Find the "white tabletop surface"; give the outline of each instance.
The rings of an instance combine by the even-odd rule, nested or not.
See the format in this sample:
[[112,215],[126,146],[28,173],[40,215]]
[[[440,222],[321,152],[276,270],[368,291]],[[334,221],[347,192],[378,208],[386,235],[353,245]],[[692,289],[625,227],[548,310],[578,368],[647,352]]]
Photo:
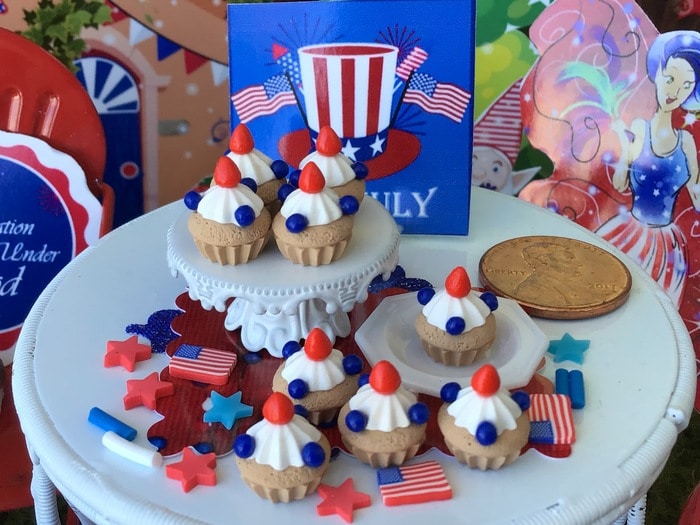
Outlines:
[[[233,456],[219,457],[216,470],[218,481],[216,487],[197,487],[185,495],[177,482],[166,478],[163,468],[147,468],[125,461],[101,446],[101,431],[86,421],[90,407],[98,406],[138,429],[136,442],[147,447],[146,429],[160,417],[144,407],[126,411],[122,404],[125,380],[124,369],[102,367],[107,339],[125,339],[124,326],[146,320],[155,310],[174,308],[174,299],[184,291],[184,282],[171,276],[166,263],[166,232],[183,208],[182,202],[159,209],[114,231],[78,257],[49,285],[30,313],[18,343],[13,373],[14,396],[22,426],[46,473],[68,500],[93,521],[108,523],[286,523],[340,523],[340,517],[317,517],[314,506],[322,499],[315,494],[302,501],[276,505],[258,498],[241,482]],[[585,375],[586,407],[575,412],[577,439],[570,458],[551,460],[530,449],[512,465],[493,472],[473,471],[433,449],[424,458],[439,459],[454,490],[451,501],[389,508],[381,503],[374,470],[343,454],[330,465],[323,482],[335,486],[351,475],[357,489],[372,495],[372,506],[355,512],[356,524],[384,524],[388,518],[402,524],[449,523],[609,523],[642,495],[657,477],[692,410],[696,377],[694,354],[687,331],[673,306],[652,281],[619,252],[614,252],[628,265],[634,279],[628,303],[603,317],[574,321],[534,320],[547,337],[558,340],[565,332],[592,342],[582,365],[567,363],[567,368],[581,368]],[[455,265],[465,265],[473,277],[483,251],[502,240],[523,235],[557,235],[577,238],[605,247],[603,241],[591,233],[547,211],[506,196],[475,188],[472,194],[471,231],[469,237],[402,237],[399,262],[409,277],[426,278],[438,286]],[[139,365],[139,378],[167,366],[167,356],[161,354]],[[549,361],[545,374],[553,380],[554,365]]]

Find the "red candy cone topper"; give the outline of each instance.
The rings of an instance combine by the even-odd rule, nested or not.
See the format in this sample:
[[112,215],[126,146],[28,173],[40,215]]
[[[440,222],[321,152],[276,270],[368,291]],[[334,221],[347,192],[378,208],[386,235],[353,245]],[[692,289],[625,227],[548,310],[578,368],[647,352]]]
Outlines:
[[240,182],[241,178],[241,174],[239,169],[231,159],[226,156],[222,156],[217,162],[214,174],[214,180],[217,186],[224,188],[232,188],[237,186]]
[[369,383],[373,389],[378,393],[388,395],[393,393],[398,389],[401,384],[401,379],[397,369],[388,361],[384,360],[378,362],[371,371],[369,378]]
[[282,394],[277,392],[273,392],[264,403],[262,411],[266,421],[272,424],[283,425],[289,423],[292,419],[294,415],[294,407],[292,402],[289,398]]
[[471,289],[471,284],[470,279],[464,267],[458,266],[453,269],[447,277],[445,281],[445,287],[447,292],[451,297],[462,298],[467,296]]
[[303,192],[311,194],[320,193],[325,186],[325,179],[317,165],[313,162],[309,162],[304,167],[299,175],[298,186]]
[[323,361],[329,356],[332,350],[332,344],[325,332],[319,328],[313,328],[307,336],[303,349],[308,358],[313,361]]
[[325,126],[320,129],[316,142],[316,149],[319,154],[325,156],[332,157],[340,153],[342,146],[341,140],[335,132],[330,126]]
[[241,123],[242,124],[237,125],[230,138],[229,144],[229,148],[233,153],[241,155],[249,153],[254,150],[254,140],[249,130],[246,125]]
[[490,364],[486,364],[477,370],[472,377],[471,382],[471,386],[479,395],[486,397],[494,395],[500,387],[500,377],[495,367]]

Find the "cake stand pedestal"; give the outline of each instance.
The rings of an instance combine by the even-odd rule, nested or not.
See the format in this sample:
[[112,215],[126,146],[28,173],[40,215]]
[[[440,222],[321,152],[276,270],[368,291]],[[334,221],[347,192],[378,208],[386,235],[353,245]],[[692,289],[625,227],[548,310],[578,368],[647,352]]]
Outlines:
[[181,275],[188,284],[190,298],[199,301],[204,308],[227,312],[224,325],[227,330],[241,329],[241,340],[247,351],[256,352],[265,348],[272,356],[281,357],[285,342],[302,340],[314,326],[321,328],[331,340],[349,335],[351,327],[347,313],[359,302],[366,300],[369,283],[379,274],[387,278],[398,262],[399,232],[393,219],[383,206],[374,199],[366,195],[354,219],[353,236],[342,258],[334,263],[316,267],[306,267],[292,263],[283,257],[272,240],[256,259],[246,264],[233,266],[214,263],[202,256],[196,247],[187,228],[188,211],[183,211],[170,228],[167,237],[167,260],[173,276]]

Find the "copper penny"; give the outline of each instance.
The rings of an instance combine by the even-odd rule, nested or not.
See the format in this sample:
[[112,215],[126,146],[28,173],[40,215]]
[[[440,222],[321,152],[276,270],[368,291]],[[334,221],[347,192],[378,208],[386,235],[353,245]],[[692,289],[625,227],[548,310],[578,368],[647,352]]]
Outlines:
[[580,319],[598,316],[614,310],[625,302],[631,289],[631,276],[629,270],[618,258],[601,248],[579,240],[552,236],[526,236],[501,242],[485,252],[479,263],[479,276],[483,285],[498,295],[516,300],[526,312],[534,316],[555,319]]

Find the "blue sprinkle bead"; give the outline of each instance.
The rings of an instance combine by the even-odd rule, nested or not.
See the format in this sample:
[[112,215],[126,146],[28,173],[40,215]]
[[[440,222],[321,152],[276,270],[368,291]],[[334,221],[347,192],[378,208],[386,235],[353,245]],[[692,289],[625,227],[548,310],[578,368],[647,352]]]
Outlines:
[[365,179],[368,175],[369,170],[365,164],[361,162],[355,162],[351,166],[355,174],[356,179],[361,180]]
[[353,196],[349,195],[345,195],[339,199],[339,205],[344,215],[354,215],[359,209],[359,203],[357,199]]
[[242,205],[235,210],[234,215],[239,225],[243,227],[246,227],[250,225],[254,222],[256,218],[254,210],[248,205]]
[[282,356],[286,359],[290,357],[293,354],[301,350],[301,346],[298,341],[291,340],[283,345],[282,352]]
[[312,468],[318,468],[324,464],[326,457],[325,452],[319,443],[315,442],[309,442],[303,446],[301,453],[304,464]]
[[358,378],[358,387],[362,387],[363,386],[369,382],[369,373],[363,373],[365,374],[361,374]]
[[256,182],[253,178],[247,177],[243,178],[242,178],[240,182],[245,186],[249,188],[252,192],[257,192],[258,186]]
[[198,192],[194,191],[188,191],[185,195],[183,201],[187,208],[193,211],[197,210],[199,202],[201,201],[201,196]]
[[282,179],[286,177],[289,172],[289,166],[285,161],[281,160],[274,160],[270,166],[271,169],[277,179]]
[[440,393],[440,397],[442,401],[447,403],[451,403],[455,401],[459,392],[461,389],[460,385],[456,382],[448,382],[441,388]]
[[239,434],[235,439],[233,447],[233,450],[236,455],[244,459],[249,458],[254,453],[255,449],[255,439],[251,436],[247,434]]
[[433,297],[435,293],[434,288],[429,287],[425,287],[418,291],[417,298],[418,302],[422,305],[426,305]]
[[293,379],[288,385],[288,392],[291,398],[296,399],[300,399],[304,398],[307,394],[309,389],[307,384],[304,380],[300,379]]
[[519,390],[511,394],[511,398],[518,404],[519,408],[523,411],[527,411],[530,407],[530,396],[525,391]]
[[457,335],[461,334],[464,330],[466,326],[466,324],[463,318],[455,316],[450,318],[446,323],[446,327],[445,328],[448,334],[453,335]]
[[212,443],[210,442],[198,442],[193,445],[193,447],[198,453],[202,454],[206,454],[210,453],[214,451],[214,447]]
[[350,410],[345,417],[345,421],[347,428],[353,432],[360,432],[364,430],[367,424],[367,417],[361,412],[357,410]]
[[476,438],[479,443],[483,446],[489,446],[493,444],[497,440],[498,436],[496,428],[494,424],[487,421],[482,421],[477,427],[476,434]]
[[419,402],[410,406],[408,410],[408,416],[411,422],[415,424],[420,425],[424,424],[428,421],[429,415],[429,408],[425,403]]
[[298,404],[294,404],[294,410],[295,414],[305,418],[308,418],[309,410],[308,412],[307,408],[302,405]]
[[498,307],[498,298],[494,293],[490,291],[486,291],[480,295],[480,299],[488,306],[491,311],[495,311]]
[[362,369],[363,365],[362,361],[358,356],[353,354],[349,354],[343,358],[342,364],[344,371],[347,375],[356,375],[360,373]]
[[293,186],[294,188],[298,188],[298,183],[301,172],[301,170],[299,169],[295,169],[290,172],[288,176],[288,180],[289,184]]
[[308,221],[306,217],[300,214],[296,213],[291,215],[286,219],[285,224],[288,230],[292,233],[299,233],[303,231],[308,225]]
[[278,190],[277,194],[278,198],[283,203],[286,199],[296,188],[290,184],[283,184]]
[[167,445],[167,440],[165,437],[161,436],[153,436],[148,438],[148,441],[159,451],[164,449]]

